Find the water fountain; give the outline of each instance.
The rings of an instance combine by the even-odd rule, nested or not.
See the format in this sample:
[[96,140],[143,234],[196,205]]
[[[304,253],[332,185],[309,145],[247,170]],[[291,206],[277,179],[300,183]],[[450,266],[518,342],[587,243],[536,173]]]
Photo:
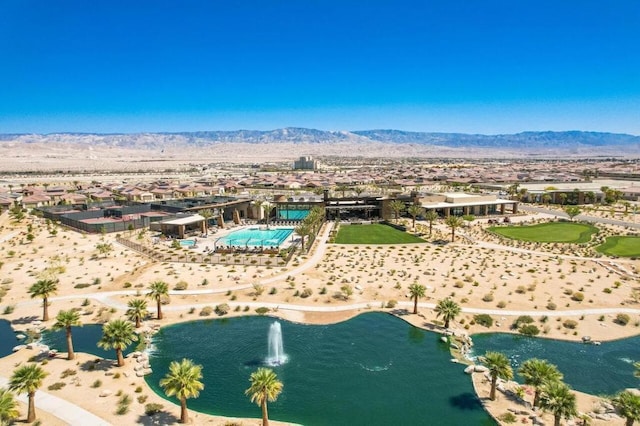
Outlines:
[[280,323],[276,321],[271,324],[268,335],[268,355],[265,361],[266,364],[270,366],[277,366],[287,362],[287,357],[283,349],[283,345],[281,325]]

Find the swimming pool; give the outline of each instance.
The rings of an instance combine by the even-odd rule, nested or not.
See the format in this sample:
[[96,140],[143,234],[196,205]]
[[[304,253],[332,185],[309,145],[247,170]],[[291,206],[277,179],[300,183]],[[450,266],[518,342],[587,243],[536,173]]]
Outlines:
[[181,246],[186,247],[191,247],[195,246],[196,242],[193,240],[181,240],[180,243]]
[[218,245],[224,245],[240,247],[248,246],[253,247],[258,247],[262,246],[269,247],[276,247],[281,245],[293,232],[293,228],[279,228],[263,229],[256,227],[251,228],[247,228],[235,231],[224,237],[223,237],[218,240]]
[[309,214],[309,210],[292,210],[282,209],[278,211],[278,218],[281,220],[302,220],[306,218]]

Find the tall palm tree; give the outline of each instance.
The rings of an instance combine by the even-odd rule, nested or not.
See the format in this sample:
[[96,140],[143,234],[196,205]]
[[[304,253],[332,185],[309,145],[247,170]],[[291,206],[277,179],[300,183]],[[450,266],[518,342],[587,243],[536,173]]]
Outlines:
[[169,288],[167,283],[160,280],[158,280],[151,283],[149,287],[149,293],[147,293],[147,297],[153,298],[156,302],[157,308],[157,319],[161,320],[163,317],[161,309],[161,303],[163,298],[168,296]]
[[448,330],[451,321],[460,314],[461,310],[460,306],[453,300],[448,297],[446,299],[440,300],[435,308],[436,318],[440,317],[442,315],[444,322],[444,328]]
[[44,379],[48,374],[41,367],[32,363],[21,366],[15,370],[9,380],[9,390],[13,391],[19,394],[23,393],[27,393],[28,397],[28,406],[27,423],[32,423],[36,419],[35,406],[35,393],[42,385]]
[[398,200],[394,200],[389,203],[389,208],[393,211],[396,223],[398,222],[400,213],[406,209],[404,202]]
[[567,385],[559,381],[553,382],[553,381],[544,385],[540,397],[540,408],[553,414],[554,418],[554,426],[560,426],[561,417],[568,419],[573,416],[577,415],[576,396]]
[[621,416],[622,416],[626,419],[625,426],[632,426],[636,420],[640,420],[640,396],[629,391],[625,390],[617,394],[611,401]]
[[205,220],[204,222],[205,226],[205,235],[208,235],[209,221],[210,218],[213,217],[213,211],[210,209],[204,209],[198,212]]
[[409,292],[410,296],[414,301],[414,308],[413,313],[416,314],[418,313],[418,299],[425,296],[426,288],[426,287],[417,283],[414,283],[409,286]]
[[433,236],[432,235],[432,231],[433,225],[438,218],[439,217],[436,211],[434,210],[429,210],[424,214],[425,218],[429,223],[429,237]]
[[160,386],[164,389],[167,396],[176,396],[180,402],[181,410],[180,423],[188,423],[188,413],[186,400],[190,398],[197,398],[204,385],[200,380],[202,379],[202,366],[194,364],[190,359],[182,359],[182,362],[172,361],[169,367],[169,371],[164,378],[160,380]]
[[540,393],[543,385],[551,381],[558,381],[562,380],[563,376],[558,370],[556,366],[545,360],[541,360],[536,358],[532,358],[524,362],[519,369],[519,373],[524,379],[525,384],[533,386],[535,390],[533,405],[535,407],[539,407]]
[[67,348],[68,355],[67,359],[72,361],[75,357],[73,346],[72,331],[72,326],[82,326],[80,319],[80,314],[75,310],[72,309],[67,311],[59,311],[56,317],[56,322],[52,325],[53,330],[60,330],[64,329],[66,334]]
[[273,370],[266,368],[260,368],[252,373],[250,377],[251,386],[245,390],[245,394],[250,396],[251,402],[253,402],[260,406],[262,410],[262,426],[269,426],[267,405],[267,401],[271,402],[275,401],[281,392],[283,387],[282,382],[278,381],[277,376]]
[[115,349],[117,358],[117,365],[120,367],[124,366],[124,362],[123,351],[133,342],[138,340],[138,336],[134,331],[133,324],[127,321],[120,319],[116,319],[106,323],[103,327],[103,336],[97,344],[100,347],[106,350]]
[[455,233],[456,229],[461,227],[463,223],[463,221],[460,217],[451,215],[446,218],[445,222],[447,226],[451,228],[451,241],[454,242],[455,240]]
[[129,320],[135,322],[135,327],[138,328],[141,326],[141,321],[145,319],[148,315],[147,304],[146,300],[142,299],[132,299],[127,304],[128,308],[126,312],[126,315]]
[[301,238],[301,248],[303,252],[305,248],[304,240],[305,241],[306,236],[310,235],[311,231],[311,225],[305,221],[302,221],[295,227],[294,232],[300,236]]
[[6,389],[2,388],[0,390],[0,425],[4,426],[6,425],[13,424],[13,420],[17,419],[19,416],[19,412],[17,408],[17,403],[14,397],[13,393]]
[[48,298],[53,295],[57,292],[57,281],[50,279],[41,279],[31,286],[28,291],[32,299],[33,298],[39,297],[43,299],[43,321],[49,321],[48,306]]
[[495,400],[496,395],[497,379],[500,378],[505,380],[509,380],[513,378],[513,370],[507,357],[502,353],[489,351],[480,359],[490,371],[491,381],[490,400]]
[[412,227],[415,232],[415,225],[416,217],[419,216],[424,213],[424,208],[422,207],[418,204],[413,204],[407,208],[407,211],[412,218]]

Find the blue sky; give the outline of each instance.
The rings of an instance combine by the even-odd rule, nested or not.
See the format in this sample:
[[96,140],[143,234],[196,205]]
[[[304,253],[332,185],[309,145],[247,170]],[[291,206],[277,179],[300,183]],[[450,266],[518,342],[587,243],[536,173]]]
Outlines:
[[93,1],[79,0],[3,0],[0,4],[0,132],[112,132],[271,129],[290,126],[331,130],[394,129],[495,134],[534,130],[591,130],[640,134],[640,0],[413,0],[270,0]]

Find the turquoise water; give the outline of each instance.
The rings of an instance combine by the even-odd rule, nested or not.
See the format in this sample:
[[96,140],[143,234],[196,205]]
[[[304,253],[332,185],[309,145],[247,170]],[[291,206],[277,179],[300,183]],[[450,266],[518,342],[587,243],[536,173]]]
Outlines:
[[[73,344],[75,352],[83,352],[92,354],[102,358],[116,360],[116,355],[115,350],[105,350],[98,347],[97,343],[102,336],[102,324],[88,324],[81,327],[72,327]],[[66,334],[64,330],[54,331],[47,330],[42,335],[42,342],[51,348],[63,353],[67,353],[66,338]],[[135,349],[137,342],[135,342],[124,351],[125,355],[131,352]]]
[[9,321],[5,320],[0,320],[0,358],[11,354],[13,347],[20,344],[22,343],[16,339],[16,335],[11,326]]
[[181,247],[182,246],[188,247],[195,246],[196,242],[193,240],[181,240],[180,243]]
[[293,232],[293,228],[272,228],[267,230],[263,230],[259,228],[247,228],[245,229],[237,230],[224,237],[220,238],[217,244],[222,245],[242,247],[246,246],[257,247],[261,246],[270,247],[276,247],[281,245]]
[[278,211],[278,218],[281,220],[302,220],[306,218],[309,214],[309,210],[289,210],[283,209]]
[[[623,389],[640,385],[640,380],[633,376],[633,362],[640,360],[640,337],[635,337],[609,342],[603,342],[600,346],[578,343],[539,338],[533,338],[503,333],[473,335],[474,347],[474,354],[484,354],[487,350],[503,352],[508,356],[515,371],[526,360],[534,357],[547,360],[556,365],[564,375],[564,380],[574,389],[592,394],[613,394]],[[518,381],[522,383],[522,378],[516,377]]]
[[[270,418],[278,420],[315,425],[495,425],[476,398],[469,377],[463,373],[463,366],[451,363],[447,347],[440,342],[437,334],[418,329],[397,318],[381,313],[366,313],[342,323],[330,325],[305,325],[281,321],[285,353],[288,357],[287,363],[273,368],[285,386],[277,401],[269,405]],[[160,395],[164,395],[158,384],[167,371],[169,362],[186,357],[203,366],[205,388],[198,398],[188,402],[190,409],[227,416],[260,417],[260,409],[244,395],[250,374],[263,364],[267,354],[267,333],[274,319],[266,317],[255,316],[216,320],[195,321],[162,328],[154,338],[156,349],[150,360],[154,373],[145,379]]]

